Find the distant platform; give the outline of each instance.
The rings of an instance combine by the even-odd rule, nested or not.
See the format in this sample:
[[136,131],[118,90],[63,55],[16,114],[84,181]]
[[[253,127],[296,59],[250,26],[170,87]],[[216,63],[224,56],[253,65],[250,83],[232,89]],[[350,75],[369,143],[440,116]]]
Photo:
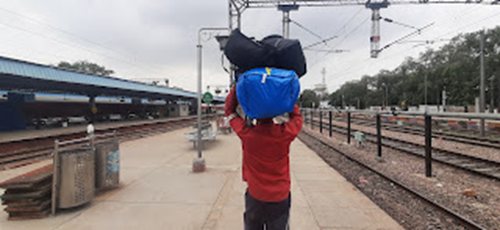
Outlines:
[[[241,170],[241,148],[239,138],[234,134],[217,136],[216,140],[207,143],[203,152],[208,171],[201,173],[191,173],[192,161],[197,152],[184,136],[191,129],[182,129],[163,134],[127,142],[121,144],[121,184],[120,188],[97,196],[91,204],[73,210],[60,212],[57,216],[38,220],[16,221],[7,221],[7,212],[0,211],[0,230],[29,229],[143,229],[147,230],[160,229],[243,229],[244,195],[246,184],[242,181]],[[292,229],[403,229],[396,222],[300,141],[296,139],[291,146],[292,205],[290,220]],[[45,161],[29,166],[0,172],[0,179],[4,180],[34,168],[51,162]]]
[[[10,142],[24,140],[28,139],[48,137],[53,136],[66,134],[70,134],[82,132],[86,132],[87,128],[87,124],[71,124],[67,127],[55,127],[47,128],[36,130],[26,130],[12,131],[0,132],[0,143]],[[193,116],[188,117],[175,117],[158,119],[146,120],[133,120],[123,121],[107,122],[97,123],[94,125],[96,130],[104,130],[133,125],[147,124],[179,119],[192,118]]]

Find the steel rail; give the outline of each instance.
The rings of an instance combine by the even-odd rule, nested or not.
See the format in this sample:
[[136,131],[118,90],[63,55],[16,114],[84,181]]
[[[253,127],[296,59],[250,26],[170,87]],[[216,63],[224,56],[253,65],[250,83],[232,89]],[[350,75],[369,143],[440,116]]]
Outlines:
[[[2,145],[15,144],[9,148],[14,149],[9,152],[0,153],[0,171],[6,167],[12,166],[16,167],[17,164],[24,165],[23,162],[34,163],[30,161],[42,160],[48,158],[52,153],[54,140],[59,139],[59,140],[72,139],[68,144],[71,145],[87,140],[86,132],[84,131],[83,131],[64,134],[58,134],[39,138],[16,140],[18,141],[0,143],[0,147]],[[193,122],[196,118],[196,116],[192,116],[188,117],[168,119],[156,122],[142,122],[116,127],[110,127],[96,130],[95,135],[106,139],[115,136],[126,139],[134,139],[144,137],[156,133],[160,133],[167,132],[171,130],[179,128],[178,126],[183,127],[190,122]],[[32,141],[42,141],[47,142],[46,145],[37,146],[36,148],[24,149],[20,147],[29,146]],[[108,131],[116,131],[116,134],[112,133]],[[13,148],[18,148],[22,150],[18,151]],[[209,116],[209,118],[213,118],[215,116]],[[74,141],[74,139],[79,139],[79,141]],[[181,125],[175,125],[179,123]]]
[[[462,143],[474,145],[496,149],[500,149],[500,140],[495,140],[486,138],[472,137],[461,135],[449,133],[438,131],[433,131],[432,138],[442,138],[443,140],[447,140]],[[385,130],[400,132],[407,133],[415,135],[425,136],[424,129],[412,128],[403,126],[399,126],[394,124],[387,124],[381,124]],[[366,125],[371,127],[375,127],[374,121],[370,120],[366,120],[354,117],[352,119],[357,119],[362,121],[352,121],[353,124],[360,125]]]
[[[473,221],[466,218],[462,216],[458,213],[444,206],[433,200],[421,193],[398,181],[390,176],[384,174],[378,171],[372,167],[364,163],[359,160],[354,158],[342,151],[336,148],[330,144],[322,140],[303,130],[302,130],[301,134],[304,134],[310,137],[319,142],[323,145],[327,147],[340,154],[351,161],[368,170],[376,174],[386,180],[392,183],[405,191],[415,196],[421,200],[427,203],[445,213],[451,216],[462,223],[466,229],[486,229]],[[299,134],[299,139],[303,139]]]
[[[493,179],[500,180],[500,162],[472,156],[447,150],[438,148],[432,147],[434,154],[440,154],[433,157],[433,161],[441,163],[460,169],[473,173],[477,174],[481,176]],[[395,138],[390,137],[382,136],[383,139],[388,140],[394,142],[390,144],[386,142],[382,142],[382,146],[383,146],[415,156],[422,158],[425,158],[425,156],[402,146],[398,146],[397,142],[418,147],[423,150],[425,146],[421,144],[406,141]],[[376,136],[375,134],[364,132],[366,135],[371,136],[367,140],[373,143],[377,143]],[[332,125],[337,129],[336,132],[339,133],[346,134],[345,128],[337,125]],[[474,166],[478,164],[487,165],[486,167],[478,168],[470,167],[466,166]],[[465,162],[470,164],[465,164],[453,163],[456,162]],[[494,170],[498,171],[498,173],[487,173]],[[456,158],[454,159],[450,159],[450,155]],[[352,129],[352,131],[360,131],[356,129]],[[319,121],[314,120],[315,123],[319,123]],[[492,170],[484,170],[486,169],[494,169]],[[337,130],[341,128],[341,131]],[[353,134],[350,136],[354,136]],[[466,162],[471,161],[473,162]]]

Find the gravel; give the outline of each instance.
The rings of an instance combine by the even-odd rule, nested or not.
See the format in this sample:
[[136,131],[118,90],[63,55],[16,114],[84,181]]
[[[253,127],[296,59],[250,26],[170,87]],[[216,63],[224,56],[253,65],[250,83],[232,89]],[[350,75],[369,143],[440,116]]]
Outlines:
[[[383,157],[381,162],[376,156],[376,144],[365,143],[363,147],[359,147],[355,144],[347,145],[345,135],[334,134],[334,138],[328,138],[328,132],[324,131],[322,136],[316,126],[311,132],[310,125],[305,125],[304,130],[313,133],[326,142],[338,147],[342,151],[347,153],[351,156],[364,162],[381,172],[392,177],[413,189],[423,194],[454,211],[488,229],[499,229],[500,223],[500,182],[496,180],[482,177],[438,163],[433,163],[434,177],[428,178],[424,177],[425,167],[422,159],[387,148],[383,148]],[[457,228],[456,223],[450,222],[449,218],[428,210],[429,208],[398,193],[392,194],[385,185],[371,181],[373,177],[350,169],[345,161],[339,160],[333,160],[329,150],[324,149],[316,150],[320,156],[326,156],[327,162],[331,163],[357,186],[366,194],[394,218],[400,222],[407,229],[424,229]],[[464,195],[465,191],[474,192],[476,196]],[[360,178],[369,181],[360,183]],[[383,131],[385,135],[389,131]]]
[[[500,162],[500,150],[492,148],[484,147],[452,141],[444,140],[436,138],[433,138],[432,143],[433,147],[452,151],[460,153],[485,159],[492,160]],[[397,138],[406,141],[419,144],[425,144],[425,136],[416,135],[395,131],[386,130],[382,129],[382,135],[388,137]],[[376,134],[376,129],[373,127],[362,126],[362,125],[351,124],[351,128],[367,133]],[[347,127],[347,123],[336,121],[332,123],[343,127]]]

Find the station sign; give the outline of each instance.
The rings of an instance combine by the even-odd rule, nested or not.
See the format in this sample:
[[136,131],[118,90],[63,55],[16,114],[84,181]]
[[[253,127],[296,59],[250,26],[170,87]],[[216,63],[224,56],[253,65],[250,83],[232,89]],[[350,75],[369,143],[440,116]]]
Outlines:
[[213,96],[210,92],[206,92],[203,96],[202,98],[203,102],[207,103],[211,103],[213,100]]

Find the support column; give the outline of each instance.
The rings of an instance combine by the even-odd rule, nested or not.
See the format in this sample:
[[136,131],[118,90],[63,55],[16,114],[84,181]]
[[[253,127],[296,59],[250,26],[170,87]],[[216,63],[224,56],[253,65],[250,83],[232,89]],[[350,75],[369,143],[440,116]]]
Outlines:
[[290,11],[297,10],[298,10],[299,6],[297,5],[278,5],[278,10],[282,11],[283,13],[282,25],[283,33],[283,37],[285,38],[289,38],[290,32],[290,30],[289,25],[291,21],[290,18]]
[[371,58],[377,58],[380,51],[380,42],[381,38],[380,33],[380,9],[389,7],[389,2],[386,0],[385,1],[372,3],[373,2],[369,1],[366,3],[366,7],[372,10],[372,27],[370,40],[371,44]]
[[283,32],[283,37],[285,38],[289,38],[289,34],[290,30],[289,28],[290,22],[290,18],[289,16],[290,12],[288,11],[283,11],[282,28]]
[[376,8],[378,9],[372,9],[372,25],[370,41],[371,43],[371,58],[376,58],[378,57],[380,42],[380,9]]
[[90,118],[90,122],[94,124],[95,124],[95,115],[97,114],[98,110],[96,106],[96,104],[95,100],[96,96],[94,95],[89,95],[89,106],[90,114],[89,112]]

